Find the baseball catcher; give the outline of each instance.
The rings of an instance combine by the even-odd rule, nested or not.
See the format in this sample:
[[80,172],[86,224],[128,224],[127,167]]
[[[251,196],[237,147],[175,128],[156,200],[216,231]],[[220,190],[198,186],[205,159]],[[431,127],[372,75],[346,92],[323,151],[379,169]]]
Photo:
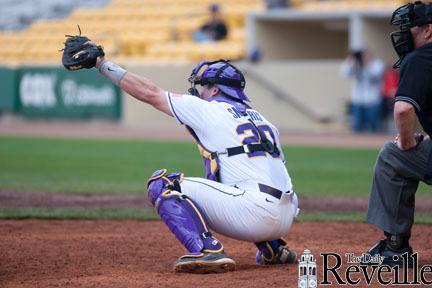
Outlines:
[[225,253],[223,245],[212,233],[213,231],[232,238],[254,243],[258,249],[255,257],[256,263],[262,265],[287,264],[296,262],[296,253],[288,248],[286,241],[280,238],[288,233],[298,209],[298,202],[288,173],[280,143],[278,130],[264,116],[249,105],[250,101],[244,92],[246,81],[241,71],[227,61],[201,62],[193,70],[189,78],[191,85],[188,95],[175,94],[161,89],[146,78],[134,74],[106,59],[102,48],[85,37],[81,36],[68,36],[63,53],[63,63],[66,69],[73,70],[96,67],[102,75],[106,77],[131,96],[174,118],[180,124],[185,126],[198,145],[199,151],[203,158],[207,178],[186,177],[181,173],[169,173],[166,169],[156,170],[147,182],[147,192],[148,198],[164,222],[189,252],[174,263],[174,270],[178,272],[203,273],[219,273],[235,270],[235,262]]

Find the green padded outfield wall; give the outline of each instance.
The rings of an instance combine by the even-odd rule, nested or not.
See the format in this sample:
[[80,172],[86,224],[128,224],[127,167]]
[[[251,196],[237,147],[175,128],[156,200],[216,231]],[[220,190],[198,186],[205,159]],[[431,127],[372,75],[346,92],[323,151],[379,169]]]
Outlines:
[[0,112],[15,112],[17,107],[16,86],[16,70],[8,68],[0,67]]
[[19,114],[25,117],[40,118],[73,118],[77,119],[100,118],[104,118],[116,120],[121,117],[121,98],[120,89],[108,80],[102,76],[94,69],[89,70],[69,71],[62,68],[48,67],[22,67],[17,70],[17,81],[18,101],[19,105],[18,110]]

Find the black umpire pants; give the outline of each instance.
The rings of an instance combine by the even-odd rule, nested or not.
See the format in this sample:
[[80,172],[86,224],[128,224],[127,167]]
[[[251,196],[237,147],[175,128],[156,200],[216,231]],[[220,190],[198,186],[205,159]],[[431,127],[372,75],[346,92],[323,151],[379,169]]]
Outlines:
[[394,234],[401,234],[410,233],[414,221],[415,203],[415,196],[420,180],[432,186],[432,143],[431,139],[426,139],[420,143],[413,149],[406,151],[402,151],[392,142],[386,143],[379,153],[375,166],[372,186],[367,214],[367,222],[375,225],[387,232]]

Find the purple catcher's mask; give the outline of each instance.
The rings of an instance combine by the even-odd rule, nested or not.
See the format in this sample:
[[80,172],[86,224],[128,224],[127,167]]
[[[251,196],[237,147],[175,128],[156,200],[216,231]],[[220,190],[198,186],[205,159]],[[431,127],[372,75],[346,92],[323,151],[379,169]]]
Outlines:
[[212,84],[216,85],[223,93],[232,98],[242,101],[250,101],[243,91],[246,83],[244,76],[237,68],[229,63],[225,59],[212,62],[200,62],[193,70],[188,80],[191,84],[191,88],[187,91],[191,94],[200,97],[199,93],[195,87],[197,85],[206,86],[204,85]]

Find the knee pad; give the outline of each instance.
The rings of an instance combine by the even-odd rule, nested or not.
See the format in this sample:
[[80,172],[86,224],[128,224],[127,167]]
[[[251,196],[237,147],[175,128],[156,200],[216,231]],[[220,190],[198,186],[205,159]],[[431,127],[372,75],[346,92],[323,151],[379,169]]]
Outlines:
[[176,191],[181,192],[180,184],[183,180],[183,173],[167,173],[167,169],[161,169],[154,172],[151,176],[147,182],[147,186],[148,198],[154,207],[158,199],[164,192],[171,191]]
[[181,193],[180,184],[183,178],[183,174],[179,173],[169,173],[165,169],[156,171],[148,181],[148,196],[161,218],[181,243],[185,246],[187,250],[195,255],[202,253],[217,253],[223,251],[223,246],[217,239],[213,237],[206,224],[206,217],[197,204],[185,195]]

